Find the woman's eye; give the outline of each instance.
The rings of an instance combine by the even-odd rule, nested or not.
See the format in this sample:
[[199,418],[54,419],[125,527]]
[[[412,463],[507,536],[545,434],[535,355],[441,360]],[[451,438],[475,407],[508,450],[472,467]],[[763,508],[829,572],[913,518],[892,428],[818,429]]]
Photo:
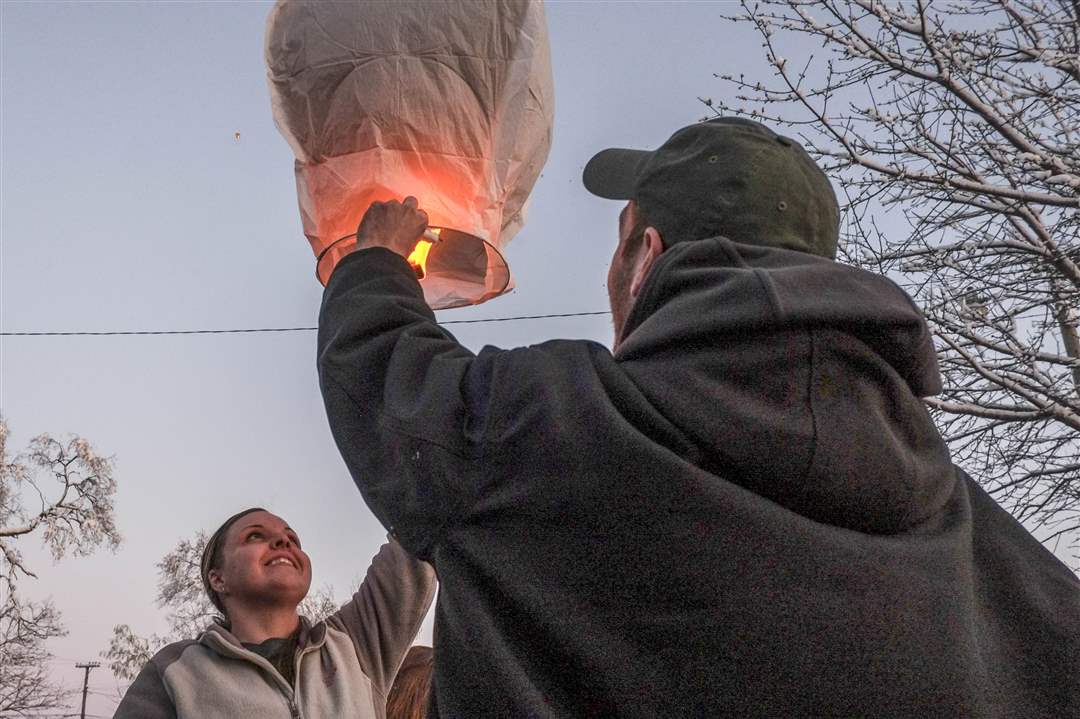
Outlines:
[[253,532],[246,536],[246,541],[251,541],[254,539],[261,539],[263,535],[259,532]]

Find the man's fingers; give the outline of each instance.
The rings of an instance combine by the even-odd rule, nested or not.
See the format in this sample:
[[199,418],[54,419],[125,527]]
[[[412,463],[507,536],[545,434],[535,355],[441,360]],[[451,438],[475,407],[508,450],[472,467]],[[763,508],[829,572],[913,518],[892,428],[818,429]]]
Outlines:
[[358,247],[386,247],[406,257],[427,228],[429,219],[427,213],[419,208],[417,197],[409,195],[401,201],[391,199],[384,202],[372,202],[363,217],[357,230]]

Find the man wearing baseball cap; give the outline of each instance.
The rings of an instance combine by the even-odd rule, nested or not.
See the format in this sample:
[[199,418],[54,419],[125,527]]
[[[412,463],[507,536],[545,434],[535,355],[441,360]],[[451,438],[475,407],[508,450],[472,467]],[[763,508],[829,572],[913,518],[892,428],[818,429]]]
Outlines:
[[556,341],[508,351],[487,348],[475,356],[436,323],[405,257],[427,224],[414,199],[371,206],[358,229],[358,250],[338,264],[324,295],[319,334],[319,377],[334,437],[368,505],[406,548],[434,565],[439,576],[433,717],[1076,717],[1080,707],[1080,586],[1076,578],[954,465],[921,400],[942,388],[929,330],[913,302],[888,279],[834,262],[840,217],[830,182],[798,144],[748,120],[723,118],[682,128],[655,151],[612,149],[598,153],[584,169],[585,188],[604,198],[626,200],[608,280],[615,330],[614,351],[587,341]]

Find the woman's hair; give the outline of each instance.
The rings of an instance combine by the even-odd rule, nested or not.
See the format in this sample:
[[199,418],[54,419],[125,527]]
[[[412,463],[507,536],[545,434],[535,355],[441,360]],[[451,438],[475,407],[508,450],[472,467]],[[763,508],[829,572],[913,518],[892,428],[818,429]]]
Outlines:
[[432,681],[433,661],[433,648],[425,646],[417,645],[410,648],[398,672],[387,697],[386,714],[387,719],[424,719],[427,714]]
[[216,591],[211,587],[209,576],[211,570],[221,570],[223,562],[223,548],[228,529],[238,520],[248,514],[258,511],[267,511],[259,507],[252,507],[237,513],[228,518],[211,536],[204,547],[200,565],[201,577],[205,591],[212,603],[223,615],[228,616],[223,601]]

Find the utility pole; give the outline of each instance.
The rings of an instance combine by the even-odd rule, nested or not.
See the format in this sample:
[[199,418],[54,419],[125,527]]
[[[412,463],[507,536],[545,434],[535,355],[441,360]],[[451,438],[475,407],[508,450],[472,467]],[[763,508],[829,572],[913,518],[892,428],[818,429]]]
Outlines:
[[85,670],[84,677],[84,684],[82,694],[82,706],[80,714],[80,719],[85,719],[87,694],[88,690],[88,679],[90,670],[100,666],[100,662],[89,662],[85,663],[77,663],[75,668],[82,668]]

